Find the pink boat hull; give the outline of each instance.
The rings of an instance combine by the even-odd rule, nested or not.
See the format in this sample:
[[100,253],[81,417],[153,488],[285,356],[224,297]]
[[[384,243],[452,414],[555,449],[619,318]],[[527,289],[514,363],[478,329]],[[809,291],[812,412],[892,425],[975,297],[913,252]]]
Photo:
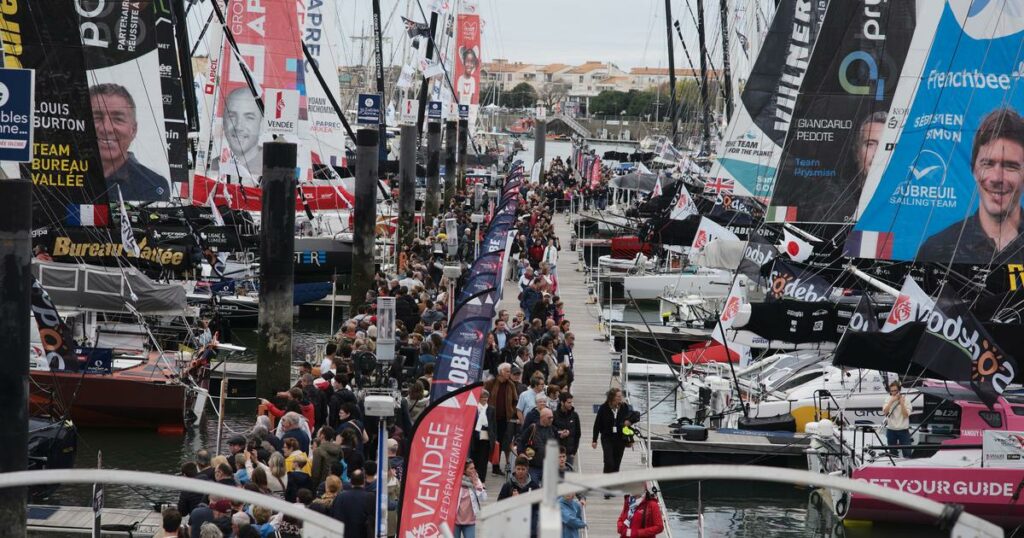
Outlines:
[[[887,466],[868,466],[854,471],[853,478],[875,484],[916,494],[938,502],[962,504],[967,512],[1004,527],[1015,527],[1024,522],[1024,492],[1017,492],[1024,478],[1024,469],[1002,468],[895,467]],[[921,514],[894,505],[861,495],[854,495],[845,516],[847,519],[896,522],[933,522]],[[1014,500],[1015,493],[1019,499]]]

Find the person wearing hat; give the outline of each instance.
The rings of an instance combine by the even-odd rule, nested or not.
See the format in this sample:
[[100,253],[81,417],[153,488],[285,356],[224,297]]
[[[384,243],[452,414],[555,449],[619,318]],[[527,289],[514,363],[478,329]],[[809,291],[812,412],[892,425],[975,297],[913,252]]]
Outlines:
[[246,444],[246,440],[244,436],[236,434],[229,439],[227,444],[228,446],[229,453],[227,457],[229,465],[231,465],[233,473],[234,472],[239,470],[235,466],[235,455],[244,452]]
[[232,531],[231,522],[232,506],[230,500],[219,498],[215,496],[210,496],[210,503],[198,506],[190,512],[188,523],[191,530],[191,538],[200,538],[200,530],[204,523],[211,523],[215,525],[220,529],[224,536],[230,536]]

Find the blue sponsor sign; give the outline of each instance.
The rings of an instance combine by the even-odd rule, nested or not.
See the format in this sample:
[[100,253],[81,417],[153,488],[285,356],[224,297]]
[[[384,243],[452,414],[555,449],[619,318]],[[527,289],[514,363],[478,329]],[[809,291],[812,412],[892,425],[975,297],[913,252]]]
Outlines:
[[1016,223],[1022,213],[1021,193],[1024,180],[1024,145],[1010,133],[1024,132],[1024,85],[1018,84],[1022,71],[1020,48],[1024,33],[1024,14],[1001,12],[1001,2],[974,2],[969,9],[955,9],[945,1],[935,36],[959,35],[954,41],[937,36],[930,49],[898,143],[873,192],[863,194],[867,204],[847,242],[847,254],[864,258],[989,264],[996,255],[1005,260],[1017,262],[1023,259],[1019,246],[1024,237],[1005,242],[999,250],[982,226],[988,222]]
[[30,162],[32,158],[34,93],[34,70],[0,68],[0,161]]
[[429,101],[428,106],[428,118],[431,120],[440,120],[442,116],[442,105],[441,101]]
[[359,94],[358,98],[357,121],[358,124],[374,125],[379,125],[380,123],[382,105],[381,104],[381,96],[378,94]]
[[460,104],[458,107],[459,119],[464,119],[469,120],[469,114],[470,110],[469,105]]

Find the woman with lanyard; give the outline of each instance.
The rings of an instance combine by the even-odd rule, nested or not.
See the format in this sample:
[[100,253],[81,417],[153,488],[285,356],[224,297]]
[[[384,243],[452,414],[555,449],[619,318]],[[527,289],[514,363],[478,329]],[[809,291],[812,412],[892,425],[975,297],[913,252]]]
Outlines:
[[631,426],[630,417],[631,411],[628,405],[624,403],[622,391],[616,387],[607,391],[606,400],[598,409],[593,429],[592,448],[596,449],[600,438],[603,454],[603,473],[618,473],[627,441],[623,431]]

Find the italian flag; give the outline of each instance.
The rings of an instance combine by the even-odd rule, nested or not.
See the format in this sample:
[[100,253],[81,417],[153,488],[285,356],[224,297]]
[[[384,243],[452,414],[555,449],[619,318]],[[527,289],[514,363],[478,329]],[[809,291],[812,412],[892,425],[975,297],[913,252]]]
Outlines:
[[797,207],[793,206],[772,206],[768,208],[766,219],[769,222],[779,223],[784,222],[792,222],[796,221],[797,211]]

